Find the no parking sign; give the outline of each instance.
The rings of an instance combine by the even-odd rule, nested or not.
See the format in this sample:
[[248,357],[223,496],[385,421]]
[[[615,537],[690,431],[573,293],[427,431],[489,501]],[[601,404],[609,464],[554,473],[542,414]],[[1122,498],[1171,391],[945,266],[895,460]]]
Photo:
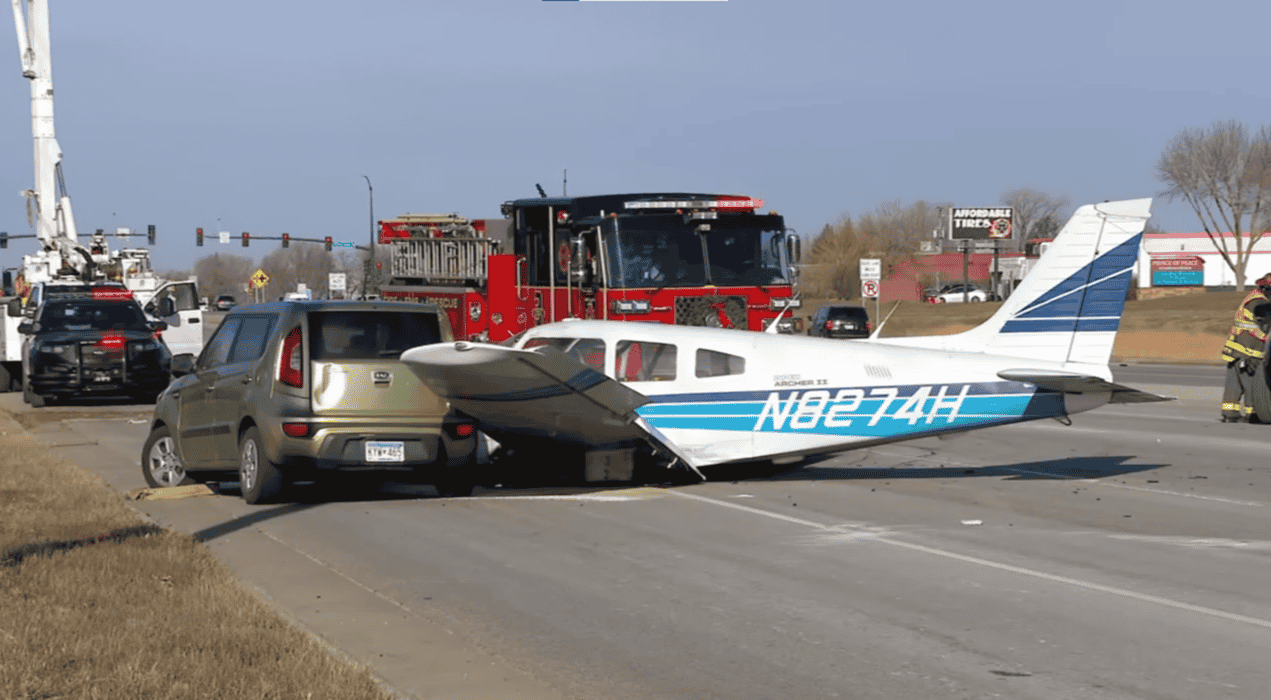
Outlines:
[[879,283],[875,280],[866,280],[862,282],[862,297],[867,298],[875,298],[879,296]]

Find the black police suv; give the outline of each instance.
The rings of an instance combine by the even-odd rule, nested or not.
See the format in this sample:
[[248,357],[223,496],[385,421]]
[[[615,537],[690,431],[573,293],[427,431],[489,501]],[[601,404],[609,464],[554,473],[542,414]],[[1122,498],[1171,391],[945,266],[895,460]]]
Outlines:
[[169,383],[171,353],[155,332],[166,329],[166,323],[148,321],[139,305],[126,290],[108,289],[75,294],[48,295],[36,310],[34,319],[21,324],[18,330],[26,336],[23,343],[23,395],[26,402],[36,407],[68,397],[106,394],[126,396],[152,404]]

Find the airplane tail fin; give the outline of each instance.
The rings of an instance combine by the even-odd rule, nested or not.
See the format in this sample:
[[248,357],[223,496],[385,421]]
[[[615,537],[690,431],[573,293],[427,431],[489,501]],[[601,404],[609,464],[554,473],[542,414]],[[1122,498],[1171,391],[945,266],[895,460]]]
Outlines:
[[1150,198],[1085,205],[1078,209],[1019,286],[992,317],[978,327],[956,335],[886,339],[903,345],[985,353],[1059,362],[1074,362],[1106,365],[1109,361],[1139,249],[1143,230],[1150,215]]

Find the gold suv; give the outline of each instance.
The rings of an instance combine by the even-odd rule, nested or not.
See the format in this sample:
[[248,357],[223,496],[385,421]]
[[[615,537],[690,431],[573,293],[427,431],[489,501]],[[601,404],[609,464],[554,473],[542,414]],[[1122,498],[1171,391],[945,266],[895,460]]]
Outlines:
[[448,403],[430,391],[397,359],[406,348],[454,339],[446,314],[432,305],[349,301],[291,301],[233,307],[197,358],[187,353],[171,358],[173,381],[156,402],[151,432],[142,450],[143,475],[150,486],[176,485],[237,469],[243,500],[253,504],[278,500],[289,482],[320,479],[335,472],[405,472],[404,476],[435,484],[443,495],[469,495],[476,476],[476,424],[451,412]]

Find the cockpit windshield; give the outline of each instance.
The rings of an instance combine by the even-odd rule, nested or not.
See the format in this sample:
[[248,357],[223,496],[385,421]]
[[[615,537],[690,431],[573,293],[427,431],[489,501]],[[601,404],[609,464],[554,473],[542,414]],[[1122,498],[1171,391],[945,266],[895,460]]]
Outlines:
[[[610,284],[616,288],[660,287],[697,287],[708,283],[720,286],[752,286],[789,283],[782,260],[784,229],[779,216],[722,216],[718,219],[686,222],[681,216],[651,215],[622,218],[616,232],[610,232],[606,237]],[[709,231],[697,232],[698,224],[709,224]]]

